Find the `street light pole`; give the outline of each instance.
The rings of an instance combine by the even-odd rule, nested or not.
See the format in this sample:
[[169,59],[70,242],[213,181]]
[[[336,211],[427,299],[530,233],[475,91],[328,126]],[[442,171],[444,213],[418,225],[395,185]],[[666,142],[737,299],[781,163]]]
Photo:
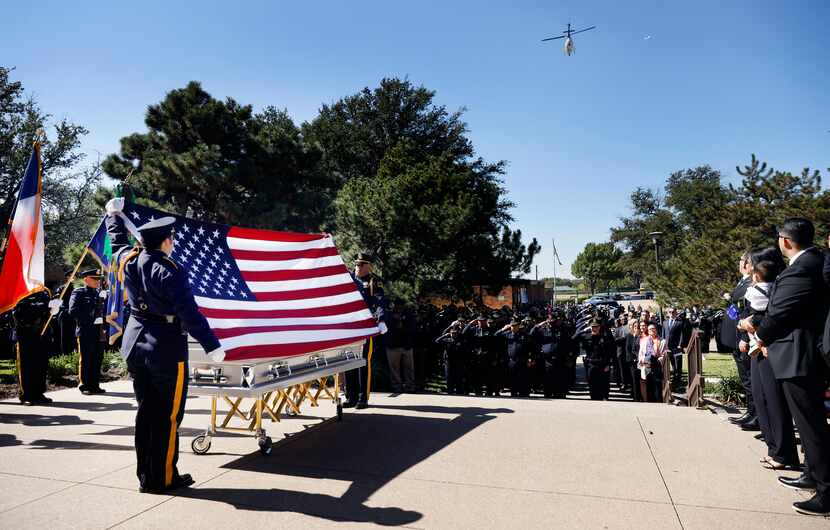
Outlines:
[[[653,240],[655,251],[655,256],[656,274],[658,277],[661,276],[660,262],[659,255],[659,245],[660,239],[663,234],[662,232],[656,231],[649,234]],[[658,306],[659,320],[661,327],[663,323],[663,316],[662,307],[659,303]],[[656,290],[655,293],[656,296]]]

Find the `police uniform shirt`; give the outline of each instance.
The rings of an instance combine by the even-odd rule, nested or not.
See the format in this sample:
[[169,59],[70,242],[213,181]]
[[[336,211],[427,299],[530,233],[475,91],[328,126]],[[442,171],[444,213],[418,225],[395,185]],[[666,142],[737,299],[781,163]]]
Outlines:
[[83,338],[100,335],[100,327],[103,323],[103,308],[100,303],[99,290],[88,286],[84,286],[73,290],[69,302],[69,313],[76,321],[75,336]]

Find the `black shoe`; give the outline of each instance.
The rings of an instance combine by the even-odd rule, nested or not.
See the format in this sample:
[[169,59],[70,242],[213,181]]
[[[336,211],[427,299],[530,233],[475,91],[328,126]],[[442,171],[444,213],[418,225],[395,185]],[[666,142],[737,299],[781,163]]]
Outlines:
[[751,416],[747,416],[747,418],[741,421],[736,423],[736,425],[740,427],[741,426],[747,423],[750,423],[754,421],[757,421],[757,416],[753,415],[749,415]]
[[40,396],[30,401],[34,404],[49,404],[54,403],[52,399],[45,396]]
[[106,390],[102,388],[98,387],[99,388],[90,389],[89,392],[91,394],[102,394],[106,393]]
[[349,400],[342,402],[341,406],[343,407],[341,408],[353,408],[356,406],[356,402],[354,401],[347,401]]
[[753,420],[740,425],[741,430],[746,431],[760,431],[760,425],[757,418],[753,418]]
[[194,484],[195,481],[190,474],[182,474],[174,477],[171,483],[172,484],[165,489],[167,490],[171,490],[184,487],[188,487]]
[[815,481],[803,474],[795,478],[783,477],[778,477],[778,482],[783,486],[791,489],[798,490],[815,491],[816,487]]
[[366,402],[358,402],[355,408],[358,409],[364,409],[368,408],[368,403]]
[[765,439],[764,435],[761,433],[754,435],[754,438],[757,440],[764,441]]
[[825,495],[821,497],[817,494],[806,501],[802,501],[793,503],[793,508],[796,512],[807,515],[822,516],[830,516],[830,495]]
[[85,388],[81,388],[79,387],[80,392],[84,395],[92,395],[92,393],[91,389]]
[[153,487],[141,485],[138,492],[152,494],[162,494],[172,490],[192,485],[195,482],[190,474],[184,474],[180,475],[176,475],[169,486],[165,487]]
[[728,419],[731,423],[735,424],[739,424],[744,422],[750,419],[750,414],[746,413],[741,416],[737,417],[729,417]]

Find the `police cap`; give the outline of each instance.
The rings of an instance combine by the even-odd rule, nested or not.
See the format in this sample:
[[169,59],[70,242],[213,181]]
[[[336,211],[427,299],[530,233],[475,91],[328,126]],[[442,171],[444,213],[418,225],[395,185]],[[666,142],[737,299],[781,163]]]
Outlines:
[[91,278],[100,279],[102,276],[102,271],[99,269],[89,269],[79,273],[79,278]]
[[168,216],[148,222],[138,228],[145,248],[156,248],[166,239],[172,235],[174,226],[176,221],[174,217]]
[[354,260],[355,264],[367,263],[373,265],[375,261],[375,256],[367,251],[360,251],[356,256]]

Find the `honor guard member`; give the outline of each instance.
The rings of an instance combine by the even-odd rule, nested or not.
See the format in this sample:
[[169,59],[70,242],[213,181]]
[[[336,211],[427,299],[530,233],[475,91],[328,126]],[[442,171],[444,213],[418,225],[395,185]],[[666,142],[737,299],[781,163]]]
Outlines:
[[50,308],[48,291],[38,291],[26,297],[19,301],[12,312],[13,324],[13,339],[15,343],[16,360],[18,372],[19,394],[20,402],[26,405],[36,405],[52,403],[53,400],[45,396],[47,370],[49,353],[48,348],[49,337],[40,334],[49,316]]
[[[386,300],[380,277],[373,273],[374,256],[367,252],[359,252],[354,261],[354,270],[352,277],[369,309],[377,322],[382,334],[386,332],[385,314]],[[343,404],[344,408],[354,407],[361,409],[368,407],[368,400],[371,388],[371,366],[373,354],[382,349],[382,342],[379,337],[370,337],[364,342],[363,351],[363,357],[366,361],[366,366],[346,372],[345,376],[346,390],[346,400]]]
[[100,289],[101,278],[102,274],[99,270],[91,269],[80,274],[85,286],[73,290],[69,302],[69,313],[75,321],[75,334],[79,355],[78,373],[79,377],[79,390],[86,395],[104,393],[104,389],[100,388],[100,380],[103,355],[103,344],[106,339],[103,323],[104,303],[107,295],[106,291]]
[[127,293],[130,315],[125,327],[121,350],[133,380],[138,409],[136,417],[135,438],[138,478],[141,492],[158,493],[192,484],[193,480],[189,474],[178,474],[177,465],[179,444],[178,427],[183,417],[188,385],[188,333],[199,342],[212,360],[221,362],[225,354],[205,318],[198,310],[185,272],[172,258],[174,217],[164,217],[138,227],[143,246],[130,249],[123,214],[123,198],[116,198],[107,203],[107,227],[115,259]]
[[607,400],[610,393],[610,367],[612,359],[615,354],[615,342],[613,336],[604,328],[602,318],[596,317],[590,323],[590,334],[580,336],[580,345],[585,355],[584,361],[591,400]]

